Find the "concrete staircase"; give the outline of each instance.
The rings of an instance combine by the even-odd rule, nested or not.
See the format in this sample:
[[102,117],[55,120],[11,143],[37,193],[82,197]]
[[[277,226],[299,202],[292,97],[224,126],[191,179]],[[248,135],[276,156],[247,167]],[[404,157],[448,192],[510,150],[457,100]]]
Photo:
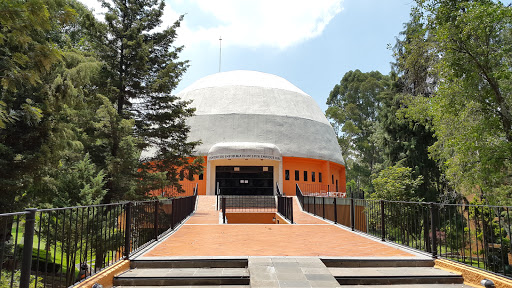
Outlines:
[[130,270],[119,275],[114,278],[114,286],[123,288],[134,287],[140,288],[145,287],[160,287],[164,286],[183,287],[229,287],[233,288],[238,287],[249,287],[250,279],[248,269],[248,259],[195,259],[161,260],[145,260],[132,260]]
[[440,287],[470,287],[463,284],[463,278],[459,275],[435,268],[433,260],[427,259],[422,260],[408,259],[391,259],[387,260],[373,259],[321,259],[328,268],[331,273],[342,287],[350,287],[356,285],[363,285],[361,287],[423,287],[427,288]]

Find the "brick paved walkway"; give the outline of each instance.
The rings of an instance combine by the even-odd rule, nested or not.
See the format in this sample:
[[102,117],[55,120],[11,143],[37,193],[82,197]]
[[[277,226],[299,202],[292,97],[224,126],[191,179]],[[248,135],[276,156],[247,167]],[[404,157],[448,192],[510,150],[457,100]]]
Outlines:
[[179,230],[144,254],[142,257],[204,256],[326,256],[349,257],[414,257],[414,255],[391,246],[372,240],[319,219],[301,211],[295,198],[294,202],[294,219],[297,224],[289,225],[261,224],[219,224],[219,212],[215,210],[216,197],[212,196],[199,196],[198,201],[198,206],[195,213]]

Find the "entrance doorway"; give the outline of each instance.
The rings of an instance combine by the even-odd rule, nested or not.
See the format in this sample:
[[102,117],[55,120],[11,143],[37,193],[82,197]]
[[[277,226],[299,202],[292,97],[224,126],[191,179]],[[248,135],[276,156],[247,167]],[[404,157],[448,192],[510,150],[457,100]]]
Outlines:
[[223,195],[273,195],[273,166],[217,166],[215,171],[216,175],[216,180],[219,184],[220,192]]

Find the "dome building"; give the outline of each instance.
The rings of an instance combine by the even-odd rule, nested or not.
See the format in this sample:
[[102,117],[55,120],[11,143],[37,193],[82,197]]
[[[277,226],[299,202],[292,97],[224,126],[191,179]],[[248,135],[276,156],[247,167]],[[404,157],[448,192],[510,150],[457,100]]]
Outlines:
[[252,71],[232,71],[210,75],[197,81],[176,95],[183,100],[191,100],[191,106],[196,108],[195,115],[187,120],[191,128],[189,140],[202,142],[196,149],[196,155],[204,157],[205,161],[203,174],[182,182],[190,181],[199,183],[198,195],[214,195],[220,188],[220,193],[226,195],[272,195],[276,193],[276,183],[286,195],[295,195],[295,184],[298,183],[301,187],[316,186],[310,190],[345,192],[345,169],[341,152],[333,129],[314,99],[286,80],[274,75]]

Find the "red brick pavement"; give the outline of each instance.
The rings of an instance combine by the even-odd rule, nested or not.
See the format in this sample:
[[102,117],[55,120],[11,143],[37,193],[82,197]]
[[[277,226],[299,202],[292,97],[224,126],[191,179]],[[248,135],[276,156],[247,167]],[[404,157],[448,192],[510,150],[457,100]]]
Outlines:
[[302,212],[294,199],[294,221],[299,224],[289,225],[257,224],[219,224],[219,215],[215,208],[215,196],[199,196],[197,211],[179,230],[143,255],[149,257],[184,256],[326,256],[349,257],[412,257],[413,255],[404,251],[359,235]]

